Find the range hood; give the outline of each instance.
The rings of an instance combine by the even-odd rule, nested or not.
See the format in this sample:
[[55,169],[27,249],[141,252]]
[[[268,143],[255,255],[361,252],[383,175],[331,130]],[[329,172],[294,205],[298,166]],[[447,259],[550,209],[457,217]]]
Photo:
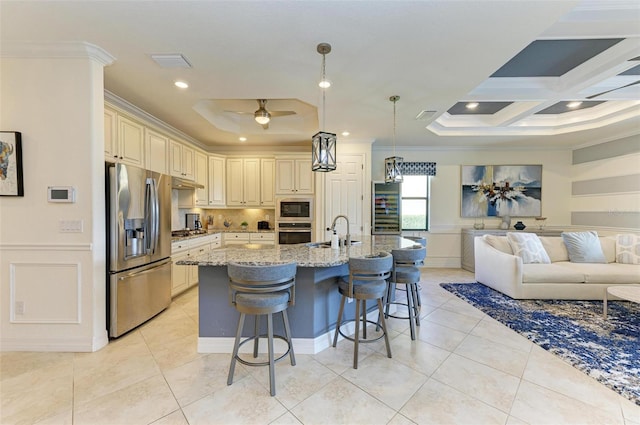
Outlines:
[[201,184],[194,181],[181,178],[177,177],[172,177],[172,188],[175,189],[186,190],[199,189],[203,189],[204,185]]

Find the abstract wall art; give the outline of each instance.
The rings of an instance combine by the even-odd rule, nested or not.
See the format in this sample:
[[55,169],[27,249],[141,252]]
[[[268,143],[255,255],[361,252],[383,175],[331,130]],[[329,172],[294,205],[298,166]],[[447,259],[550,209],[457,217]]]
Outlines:
[[12,132],[0,131],[0,196],[24,196],[21,141],[21,133],[17,132]]
[[479,217],[536,217],[541,215],[542,177],[542,165],[462,165],[461,170],[461,216],[474,218]]

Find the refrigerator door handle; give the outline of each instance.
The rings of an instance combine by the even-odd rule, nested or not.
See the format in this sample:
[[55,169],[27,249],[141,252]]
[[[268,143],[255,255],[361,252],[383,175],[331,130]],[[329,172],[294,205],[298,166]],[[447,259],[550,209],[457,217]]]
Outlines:
[[147,233],[149,236],[147,246],[147,251],[151,254],[155,254],[158,246],[159,220],[159,208],[157,186],[156,180],[152,178],[147,178],[146,184],[145,203],[145,221],[147,224]]

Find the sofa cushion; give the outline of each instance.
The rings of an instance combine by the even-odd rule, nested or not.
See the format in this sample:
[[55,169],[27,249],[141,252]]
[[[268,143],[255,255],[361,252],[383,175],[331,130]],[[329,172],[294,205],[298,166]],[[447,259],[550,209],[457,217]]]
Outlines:
[[612,263],[616,262],[616,240],[615,236],[605,236],[607,237],[600,236],[599,238],[601,246],[605,259],[607,263]]
[[616,262],[623,264],[640,264],[640,235],[630,234],[620,234],[616,236],[615,254]]
[[505,236],[487,235],[482,236],[488,244],[494,248],[502,252],[513,255],[513,251],[510,244]]
[[523,233],[507,232],[507,239],[513,251],[514,255],[521,257],[524,264],[533,264],[538,263],[547,264],[551,263],[550,259],[545,250],[537,235],[533,233]]
[[585,274],[585,282],[590,283],[601,283],[605,282],[612,285],[619,284],[625,284],[640,283],[640,267],[636,265],[612,263],[610,264],[604,264],[586,263],[584,264],[580,264],[580,270]]
[[585,283],[585,275],[580,269],[572,267],[566,267],[572,263],[568,262],[556,262],[549,264],[523,264],[522,271],[522,279],[523,283],[528,283],[532,284],[537,283]]
[[569,261],[569,257],[567,249],[562,238],[557,236],[553,237],[548,237],[540,236],[539,238],[552,263],[560,261]]
[[607,263],[596,231],[589,231],[587,232],[562,232],[561,235],[568,252],[570,261],[578,263]]

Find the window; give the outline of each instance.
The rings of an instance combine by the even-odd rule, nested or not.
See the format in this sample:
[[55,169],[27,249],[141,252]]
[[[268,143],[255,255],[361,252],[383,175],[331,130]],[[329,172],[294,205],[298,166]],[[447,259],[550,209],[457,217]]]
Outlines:
[[430,176],[424,175],[403,175],[401,206],[401,214],[402,230],[429,230],[429,192]]

